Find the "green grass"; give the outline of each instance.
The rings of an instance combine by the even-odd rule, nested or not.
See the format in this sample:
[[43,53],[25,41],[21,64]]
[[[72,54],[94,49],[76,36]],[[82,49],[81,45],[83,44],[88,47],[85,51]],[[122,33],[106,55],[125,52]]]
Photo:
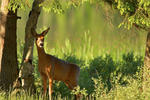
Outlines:
[[[83,95],[81,96],[82,100],[90,100],[90,98],[93,100],[138,100],[145,100],[145,95],[150,95],[148,92],[142,94],[140,89],[142,86],[141,76],[142,77],[141,71],[143,64],[144,57],[132,51],[126,53],[122,52],[121,52],[117,54],[115,53],[116,51],[112,49],[112,51],[108,53],[107,51],[101,51],[98,55],[94,54],[94,48],[92,44],[91,46],[91,40],[90,36],[87,35],[89,34],[85,34],[82,40],[83,41],[79,47],[78,48],[74,48],[68,39],[67,41],[66,39],[64,47],[60,48],[58,47],[50,49],[47,47],[47,43],[45,43],[45,48],[46,52],[66,61],[77,64],[77,65],[81,68],[79,81],[79,85],[75,91],[71,91],[68,89],[64,83],[54,81],[53,88],[53,92],[54,90],[53,96],[54,100],[73,100],[74,98],[74,94],[75,94],[79,93]],[[9,96],[7,96],[2,93],[0,95],[1,100],[15,100],[19,98],[18,100],[42,100],[42,96],[40,95],[42,90],[42,85],[41,78],[37,69],[37,52],[35,47],[34,57],[35,73],[34,72],[35,79],[35,83],[37,91],[37,94],[33,96],[27,95],[26,93],[22,93],[19,97],[7,95]],[[23,46],[19,45],[19,49],[20,51],[18,54],[18,60],[22,58],[20,52],[21,54]]]
[[[79,85],[76,90],[72,91],[71,91],[66,87],[64,83],[54,81],[53,88],[54,92],[53,95],[53,99],[56,100],[74,100],[74,94],[80,93],[82,96],[81,95],[82,100],[134,100],[145,100],[144,96],[148,94],[149,96],[150,94],[148,93],[141,93],[140,89],[142,85],[141,78],[141,69],[143,65],[143,57],[141,56],[135,56],[133,52],[130,52],[121,56],[121,59],[117,60],[113,60],[115,59],[110,55],[106,54],[102,56],[91,57],[85,58],[81,56],[76,56],[76,52],[67,51],[67,49],[65,53],[55,49],[54,49],[49,52],[53,54],[56,56],[61,55],[60,58],[69,62],[74,63],[80,66],[81,70],[80,74]],[[42,84],[39,73],[37,70],[37,56],[34,57],[36,58],[34,62],[35,66],[35,83],[37,90],[37,94],[33,95],[29,95],[23,92],[23,93],[18,94],[18,96],[8,93],[8,95],[2,92],[0,94],[0,100],[41,100],[43,99],[41,94],[42,88]]]

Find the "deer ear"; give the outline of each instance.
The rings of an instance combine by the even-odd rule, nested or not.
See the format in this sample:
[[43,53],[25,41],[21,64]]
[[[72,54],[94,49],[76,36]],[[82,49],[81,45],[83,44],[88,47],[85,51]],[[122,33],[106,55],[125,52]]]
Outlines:
[[48,32],[50,28],[49,26],[47,29],[42,32],[43,33],[41,34],[45,36]]
[[32,33],[33,37],[37,37],[37,31],[36,33],[35,28],[31,28],[31,35]]

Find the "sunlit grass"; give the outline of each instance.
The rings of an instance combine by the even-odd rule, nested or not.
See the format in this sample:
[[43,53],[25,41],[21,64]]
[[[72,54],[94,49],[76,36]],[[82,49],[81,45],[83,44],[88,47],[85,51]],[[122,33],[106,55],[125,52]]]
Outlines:
[[[84,100],[85,99],[90,100],[94,100],[94,98],[97,100],[101,99],[104,100],[124,100],[128,99],[131,100],[135,100],[139,97],[139,100],[145,100],[144,98],[145,94],[149,95],[147,92],[144,94],[140,92],[141,84],[142,84],[141,79],[142,74],[140,74],[141,72],[141,68],[143,67],[144,53],[144,48],[137,50],[139,49],[133,49],[126,46],[122,48],[117,48],[113,47],[100,49],[96,49],[95,45],[92,44],[92,40],[88,32],[85,32],[82,38],[82,41],[79,47],[74,47],[69,39],[67,39],[63,42],[65,43],[63,47],[56,46],[55,48],[50,48],[48,47],[48,43],[49,42],[45,41],[45,48],[46,52],[66,61],[77,64],[81,69],[79,81],[79,86],[76,91],[71,91],[66,87],[64,83],[60,82],[54,81],[53,88],[54,92],[53,93],[53,99],[56,100],[73,100],[74,98],[74,94],[78,93],[82,94],[81,98]],[[34,71],[36,90],[37,88],[37,92],[38,93],[33,96],[28,95],[25,93],[21,94],[19,98],[11,95],[7,96],[2,93],[0,95],[0,100],[4,100],[6,99],[11,100],[15,99],[22,100],[42,100],[42,96],[41,94],[43,89],[42,85],[41,78],[37,69],[37,59],[38,61],[36,46],[34,49],[34,59],[33,63],[35,66],[35,73]],[[20,62],[22,58],[21,55],[23,46],[22,43],[18,46],[19,53],[18,51],[18,59]]]

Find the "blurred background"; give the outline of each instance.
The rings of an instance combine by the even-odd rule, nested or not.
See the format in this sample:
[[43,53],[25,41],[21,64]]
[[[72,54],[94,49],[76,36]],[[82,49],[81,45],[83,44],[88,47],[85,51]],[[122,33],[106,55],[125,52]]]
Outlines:
[[[52,48],[59,47],[59,48],[64,47],[66,41],[69,41],[72,47],[72,49],[77,49],[82,45],[87,45],[82,43],[86,42],[84,38],[88,38],[90,43],[89,43],[93,49],[93,55],[99,55],[103,53],[113,54],[114,55],[118,55],[119,53],[123,53],[133,51],[135,54],[143,56],[145,51],[144,48],[145,48],[146,32],[138,29],[134,27],[132,29],[128,30],[123,28],[124,27],[118,28],[118,27],[120,23],[121,23],[123,19],[116,10],[107,5],[104,5],[104,7],[96,6],[92,6],[88,3],[84,3],[84,4],[80,6],[75,8],[73,7],[69,7],[64,10],[64,12],[59,14],[51,12],[46,12],[43,10],[41,14],[38,22],[37,29],[38,32],[45,27],[49,27],[49,25],[51,29],[46,38],[47,45],[46,47],[50,49]],[[31,8],[27,8],[29,9],[24,11],[19,11],[18,15],[22,16],[22,20],[18,20],[18,40],[24,42],[25,27],[27,19],[28,19],[28,14]]]

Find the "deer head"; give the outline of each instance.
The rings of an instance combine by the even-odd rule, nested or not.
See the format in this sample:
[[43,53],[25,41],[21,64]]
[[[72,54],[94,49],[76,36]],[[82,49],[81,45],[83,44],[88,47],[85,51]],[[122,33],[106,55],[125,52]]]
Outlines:
[[37,33],[33,27],[31,30],[31,32],[34,38],[35,36],[36,39],[36,45],[41,48],[45,47],[44,46],[44,37],[48,32],[50,28],[49,26],[47,29],[42,32],[43,33],[37,34]]

